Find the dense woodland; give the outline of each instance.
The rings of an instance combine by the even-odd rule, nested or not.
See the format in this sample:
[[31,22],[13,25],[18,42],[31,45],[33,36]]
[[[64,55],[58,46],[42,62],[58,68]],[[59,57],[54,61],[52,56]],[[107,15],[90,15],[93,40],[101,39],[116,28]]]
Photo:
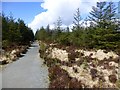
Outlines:
[[30,28],[26,26],[23,20],[19,19],[16,21],[13,17],[12,15],[8,16],[5,16],[3,13],[1,17],[2,19],[2,45],[3,49],[4,49],[8,48],[12,46],[24,45],[28,45],[31,43],[29,42],[34,40],[34,36],[33,32]]
[[[98,2],[96,6],[97,7],[92,7],[92,11],[91,11],[89,16],[83,21],[85,22],[80,23],[82,19],[81,19],[79,7],[76,11],[74,15],[74,19],[73,23],[74,25],[72,29],[72,31],[71,32],[68,26],[66,29],[63,29],[62,26],[62,18],[59,17],[55,24],[55,28],[51,30],[48,25],[46,28],[42,27],[38,30],[37,31],[35,35],[35,39],[36,39],[47,42],[58,43],[59,45],[72,46],[70,45],[77,47],[85,49],[92,49],[96,48],[99,49],[114,50],[118,50],[116,51],[120,52],[120,27],[119,29],[120,24],[120,20],[115,18],[116,8],[113,2]],[[87,21],[90,21],[90,26],[87,25]],[[81,25],[84,23],[86,26]]]

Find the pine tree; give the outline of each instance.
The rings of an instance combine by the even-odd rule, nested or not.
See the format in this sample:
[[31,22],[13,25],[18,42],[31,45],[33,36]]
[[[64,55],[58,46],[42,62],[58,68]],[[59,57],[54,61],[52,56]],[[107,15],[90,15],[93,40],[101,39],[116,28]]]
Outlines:
[[49,23],[46,28],[46,30],[49,34],[50,32],[50,28]]
[[96,23],[98,27],[103,28],[111,28],[111,23],[113,26],[112,22],[113,24],[113,20],[115,13],[116,8],[113,2],[105,3],[107,2],[97,2],[97,6],[96,7],[94,6],[91,8],[93,9],[90,13],[91,16],[89,16],[89,20],[94,21],[94,23]]
[[105,19],[104,13],[104,9],[106,5],[106,2],[97,2],[97,7],[93,6],[92,9],[92,11],[90,13],[91,16],[87,16],[90,18],[88,19],[95,22],[93,23],[95,23],[100,27],[104,26],[103,25],[103,23]]
[[74,19],[73,24],[74,24],[76,29],[79,29],[80,27],[80,23],[81,19],[79,7],[76,11],[76,14],[74,14]]
[[58,32],[61,32],[62,31],[61,26],[62,26],[62,22],[61,17],[59,17],[56,23],[56,27],[58,28],[56,28]]

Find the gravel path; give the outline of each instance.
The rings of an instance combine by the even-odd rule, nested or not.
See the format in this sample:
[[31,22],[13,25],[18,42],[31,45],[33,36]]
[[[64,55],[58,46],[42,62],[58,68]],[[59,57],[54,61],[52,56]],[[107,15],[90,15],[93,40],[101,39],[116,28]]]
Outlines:
[[2,88],[48,88],[49,81],[48,78],[48,70],[47,66],[44,66],[43,64],[43,60],[39,58],[39,54],[38,49],[39,51],[39,45],[35,43],[30,48],[26,54],[25,56],[14,62],[10,64],[5,66],[5,68],[3,68],[2,73]]

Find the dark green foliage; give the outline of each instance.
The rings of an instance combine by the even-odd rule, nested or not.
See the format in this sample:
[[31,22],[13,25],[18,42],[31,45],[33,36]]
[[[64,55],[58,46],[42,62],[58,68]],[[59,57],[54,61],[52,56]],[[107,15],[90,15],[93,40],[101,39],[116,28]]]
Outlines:
[[[20,30],[21,36],[20,40],[21,40],[21,42],[25,43],[26,42],[28,43],[29,41],[33,41],[34,40],[34,34],[33,34],[33,31],[25,25],[24,21],[23,20],[18,19],[18,28]],[[23,41],[24,41],[24,42]]]
[[41,40],[45,41],[43,40],[46,40],[47,36],[47,32],[46,31],[42,26],[39,31],[38,29],[35,35],[35,39]]
[[58,38],[57,37],[57,42],[60,44],[69,46],[70,44],[69,38],[69,34],[65,32],[62,32]]
[[74,23],[76,29],[79,29],[80,27],[80,22],[81,20],[79,7],[76,12],[76,14],[74,14],[74,19],[73,23]]
[[90,13],[91,17],[90,15],[89,18],[90,20],[95,22],[98,27],[103,28],[111,28],[115,26],[112,26],[116,24],[112,24],[116,22],[113,20],[113,19],[115,15],[116,8],[113,2],[108,2],[110,3],[104,2],[97,2],[97,6],[95,7],[94,5],[92,9],[93,9]]
[[39,40],[48,42],[48,41],[53,43],[57,43],[61,45],[77,47],[84,49],[95,49],[93,48],[99,49],[114,50],[118,52],[119,54],[120,48],[120,31],[118,31],[119,25],[120,24],[118,21],[118,24],[116,19],[114,19],[114,17],[116,8],[114,7],[114,3],[110,2],[98,2],[96,7],[93,7],[93,9],[90,13],[89,19],[91,20],[90,26],[85,28],[80,25],[80,19],[81,21],[80,12],[78,8],[77,11],[75,15],[74,16],[74,28],[73,26],[71,33],[68,26],[64,31],[61,27],[62,23],[60,18],[57,20],[55,28],[52,30],[49,29],[49,24],[46,29],[42,28],[36,32],[36,39],[40,39]]
[[23,20],[18,19],[17,23],[14,18],[12,16],[8,17],[7,17],[4,15],[0,16],[2,17],[2,38],[3,46],[2,44],[3,48],[5,48],[11,46],[13,44],[17,44],[15,45],[20,44],[29,44],[29,42],[34,40],[34,35],[31,29],[26,26]]

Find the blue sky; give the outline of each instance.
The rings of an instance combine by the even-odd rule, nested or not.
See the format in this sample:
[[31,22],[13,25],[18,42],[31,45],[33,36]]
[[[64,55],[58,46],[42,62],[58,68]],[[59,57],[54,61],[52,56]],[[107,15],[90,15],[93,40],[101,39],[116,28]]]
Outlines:
[[26,24],[30,23],[34,18],[36,15],[40,13],[45,11],[45,10],[41,8],[40,4],[42,3],[40,2],[2,2],[2,10],[5,14],[5,15],[9,16],[11,12],[14,18],[20,18],[24,20]]
[[[12,2],[7,2],[10,0],[6,0],[6,2],[2,2],[2,10],[5,14],[7,17],[10,13],[10,11],[13,15],[13,17],[17,19],[20,18],[31,28],[32,28],[34,32],[38,29],[43,26],[46,27],[49,23],[50,27],[50,28],[54,28],[54,23],[57,21],[58,17],[61,17],[63,26],[64,27],[70,26],[69,27],[73,25],[73,21],[74,19],[73,17],[75,13],[77,8],[80,8],[81,17],[84,19],[88,16],[90,11],[92,10],[92,6],[95,6],[98,0],[90,0],[92,1],[84,0],[38,0],[42,2]],[[113,0],[117,2],[119,1],[120,0]],[[116,2],[116,7],[117,5],[117,3]],[[16,0],[12,0],[14,1]],[[25,0],[21,0],[23,1]]]

